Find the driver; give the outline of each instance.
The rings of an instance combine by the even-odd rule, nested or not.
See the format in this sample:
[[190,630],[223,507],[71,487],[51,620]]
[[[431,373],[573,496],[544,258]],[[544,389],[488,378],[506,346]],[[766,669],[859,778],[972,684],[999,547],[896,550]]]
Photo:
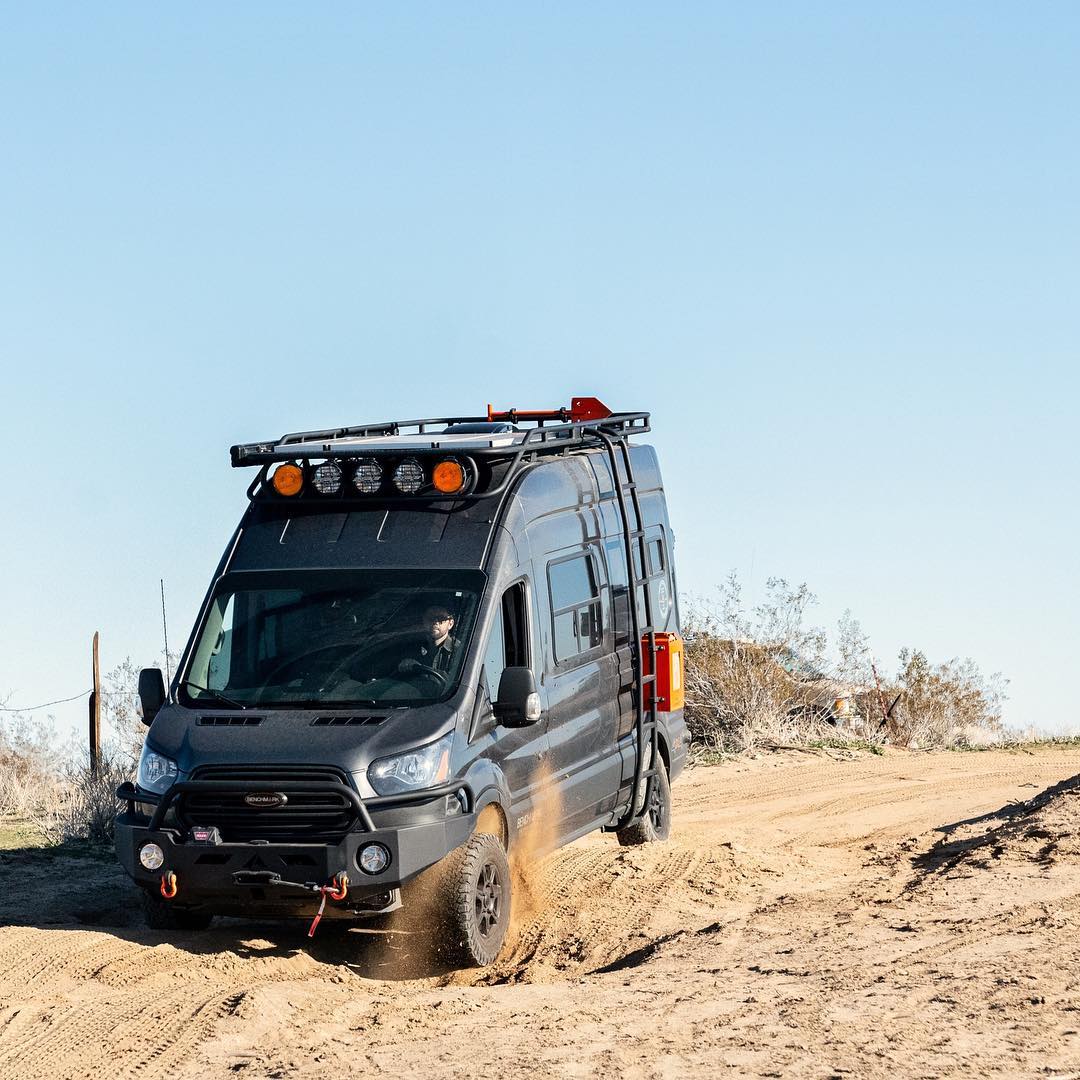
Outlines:
[[460,645],[451,633],[455,624],[454,617],[445,605],[433,604],[425,609],[421,618],[419,639],[414,646],[410,646],[405,657],[398,663],[398,671],[404,673],[413,672],[425,666],[443,675],[448,674]]

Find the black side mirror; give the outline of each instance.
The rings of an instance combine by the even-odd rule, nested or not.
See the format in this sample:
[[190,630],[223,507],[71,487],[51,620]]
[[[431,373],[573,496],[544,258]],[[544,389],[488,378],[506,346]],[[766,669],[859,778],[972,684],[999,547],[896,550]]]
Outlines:
[[144,725],[150,726],[154,718],[165,702],[166,694],[163,676],[160,668],[147,668],[140,671],[138,682],[139,714]]
[[497,721],[507,727],[521,727],[528,726],[538,721],[541,715],[541,704],[533,671],[527,667],[507,667],[503,672],[499,684],[497,701],[492,705]]

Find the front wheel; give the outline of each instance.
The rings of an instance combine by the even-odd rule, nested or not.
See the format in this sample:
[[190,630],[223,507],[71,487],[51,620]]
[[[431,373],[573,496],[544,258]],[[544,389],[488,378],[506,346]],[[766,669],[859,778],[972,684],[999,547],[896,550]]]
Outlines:
[[672,800],[670,783],[666,768],[661,760],[656,774],[653,778],[652,789],[647,809],[640,818],[616,833],[617,839],[621,846],[635,846],[652,842],[661,842],[667,840],[670,834]]
[[450,855],[440,867],[440,887],[438,891],[440,951],[455,966],[486,966],[494,963],[505,940],[510,918],[511,882],[507,855],[500,839],[490,834],[477,833]]
[[148,928],[155,930],[188,930],[193,931],[206,929],[211,925],[213,918],[211,914],[198,909],[179,907],[161,897],[157,893],[144,889],[142,893],[142,904],[144,919]]

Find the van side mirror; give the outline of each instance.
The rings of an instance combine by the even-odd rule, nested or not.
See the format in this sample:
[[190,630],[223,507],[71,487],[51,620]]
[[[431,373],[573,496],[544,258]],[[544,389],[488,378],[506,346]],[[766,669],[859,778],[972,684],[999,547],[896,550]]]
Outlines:
[[503,671],[499,684],[497,701],[492,704],[497,721],[507,727],[521,727],[528,726],[538,721],[541,715],[541,704],[533,671],[527,667],[508,667]]
[[165,702],[166,694],[163,676],[160,668],[145,668],[140,671],[138,682],[139,714],[144,725],[150,726],[154,718]]

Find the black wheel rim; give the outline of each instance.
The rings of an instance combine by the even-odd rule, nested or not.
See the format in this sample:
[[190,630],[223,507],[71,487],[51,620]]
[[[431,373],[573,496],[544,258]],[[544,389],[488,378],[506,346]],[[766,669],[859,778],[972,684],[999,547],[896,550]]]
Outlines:
[[478,877],[475,901],[475,912],[478,931],[485,939],[498,926],[502,912],[503,890],[496,867],[491,863],[485,863],[482,868]]
[[649,820],[654,830],[658,833],[662,831],[665,815],[665,809],[661,793],[661,786],[655,777],[653,781],[649,809]]

